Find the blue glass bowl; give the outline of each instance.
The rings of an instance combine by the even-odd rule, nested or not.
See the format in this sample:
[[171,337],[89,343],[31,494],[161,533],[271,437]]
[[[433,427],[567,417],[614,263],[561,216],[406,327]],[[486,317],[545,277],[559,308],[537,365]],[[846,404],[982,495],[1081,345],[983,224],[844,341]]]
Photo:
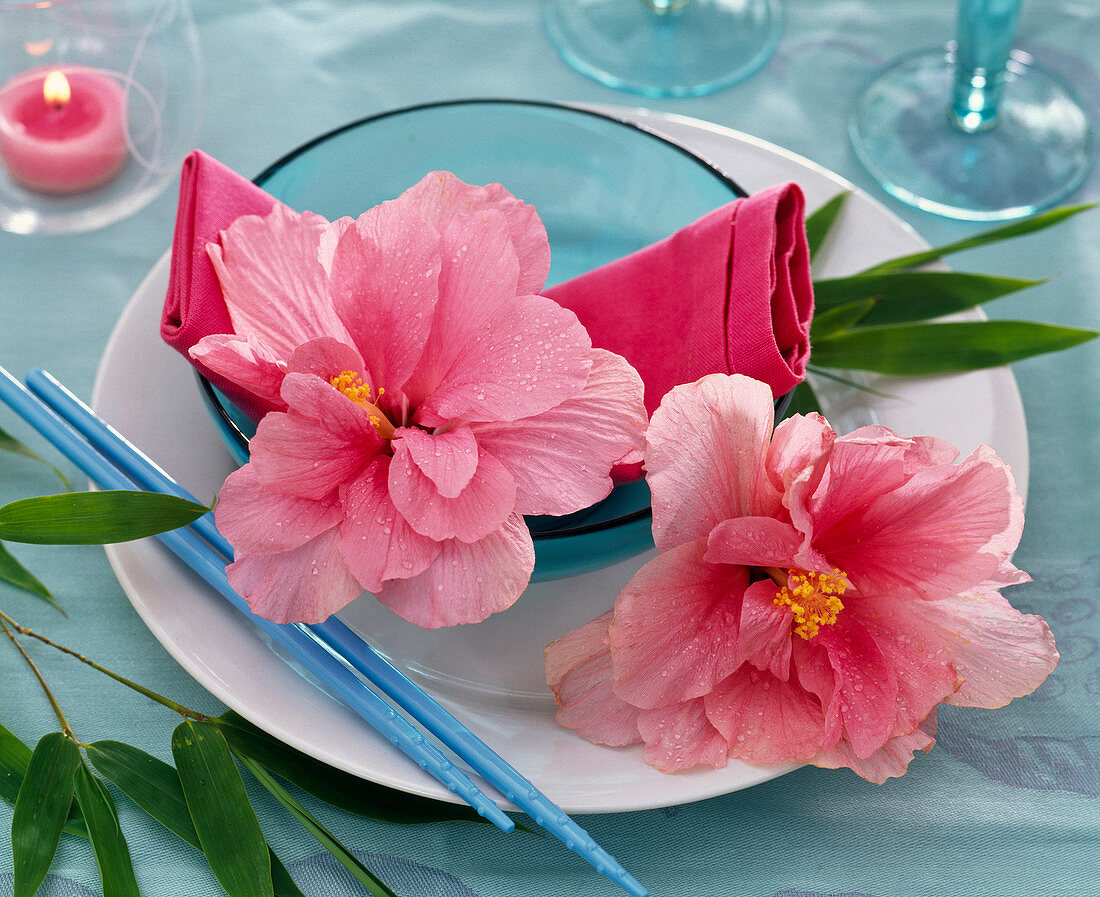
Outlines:
[[[254,180],[269,193],[298,211],[312,211],[331,219],[354,216],[404,191],[432,170],[448,170],[469,184],[501,183],[514,195],[535,207],[546,227],[553,259],[548,284],[559,283],[659,240],[745,193],[727,176],[684,147],[633,124],[600,113],[548,103],[505,100],[469,100],[418,106],[363,119],[317,138],[278,160]],[[528,518],[536,550],[535,580],[547,580],[584,573],[629,558],[652,547],[650,497],[644,481],[621,484],[600,504],[563,518]],[[203,379],[203,393],[226,444],[242,464],[247,460],[248,438],[255,426]]]

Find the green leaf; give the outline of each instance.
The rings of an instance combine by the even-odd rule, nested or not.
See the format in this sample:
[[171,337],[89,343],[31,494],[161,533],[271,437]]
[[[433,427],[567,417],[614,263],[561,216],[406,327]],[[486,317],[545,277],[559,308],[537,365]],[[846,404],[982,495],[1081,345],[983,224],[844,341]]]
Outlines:
[[208,511],[206,507],[174,496],[136,491],[114,490],[98,492],[84,492],[35,497],[15,501],[0,507],[0,539],[41,544],[99,544],[130,541],[187,525]]
[[86,746],[85,752],[96,770],[114,784],[140,808],[170,831],[195,848],[202,849],[187,805],[179,775],[173,766],[135,747],[116,741],[99,741]]
[[0,428],[0,450],[24,456],[50,467],[62,482],[66,489],[70,488],[68,480],[60,470],[36,452],[14,437],[2,428]]
[[255,813],[247,797],[243,781],[224,737],[212,723],[185,720],[173,732],[172,749],[187,805],[203,851],[216,877],[230,897],[273,897],[272,875],[268,848]]
[[860,323],[875,307],[875,299],[868,298],[825,309],[819,313],[815,311],[811,326],[811,341],[836,333],[845,331]]
[[850,195],[850,190],[838,194],[805,218],[805,225],[811,260],[816,256],[833,226],[837,217]]
[[19,562],[1,542],[0,545],[0,579],[16,587],[42,598],[64,614],[64,612],[45,585]]
[[0,724],[0,796],[9,803],[14,804],[25,775],[33,751],[6,728]]
[[0,428],[0,450],[23,456],[45,464],[49,464],[44,458],[2,428]]
[[82,762],[75,771],[75,790],[77,799],[86,822],[103,889],[103,897],[140,897],[128,847],[122,833],[113,799],[104,784],[93,775]]
[[796,414],[808,414],[814,412],[821,412],[820,403],[809,382],[804,381],[795,388],[791,401],[785,412],[784,417],[790,417]]
[[[32,750],[6,728],[0,725],[0,798],[14,805],[20,788],[24,779]],[[70,806],[69,814],[63,832],[87,838],[88,833],[77,804],[74,800]]]
[[274,897],[305,897],[279,858],[271,851],[270,855],[274,893]]
[[976,321],[964,322],[910,324],[861,328],[816,341],[813,345],[813,364],[819,367],[866,370],[897,375],[926,375],[974,370],[1006,364],[1039,354],[1067,349],[1092,339],[1100,334],[1094,331],[1021,321]]
[[871,298],[873,307],[861,321],[864,325],[902,323],[925,320],[967,310],[1013,292],[1038,285],[1045,281],[1001,277],[946,271],[900,271],[878,274],[868,274],[818,281],[814,283],[815,315],[826,314]]
[[12,839],[14,874],[14,897],[32,897],[45,877],[57,849],[74,794],[74,773],[80,762],[79,749],[73,740],[60,732],[44,735],[32,753],[15,804],[12,825]]
[[878,272],[902,268],[915,267],[941,258],[946,255],[1039,231],[1059,223],[1083,211],[1093,208],[1096,204],[1083,204],[1057,208],[1013,223],[988,230],[969,238],[936,248],[891,259],[868,269],[863,273]]
[[[116,741],[100,741],[86,746],[85,751],[96,770],[115,785],[146,813],[191,846],[202,849],[188,809],[179,775],[173,766],[135,747]],[[277,856],[269,851],[275,897],[304,897]]]
[[256,761],[246,756],[238,755],[241,761],[249,771],[317,840],[327,850],[375,897],[398,897],[394,893],[349,851],[345,846],[312,815]]
[[255,727],[238,715],[230,711],[213,720],[236,753],[258,761],[266,768],[330,805],[365,817],[398,824],[415,824],[449,821],[486,822],[467,806],[441,802],[411,795],[371,783],[336,769],[290,747]]

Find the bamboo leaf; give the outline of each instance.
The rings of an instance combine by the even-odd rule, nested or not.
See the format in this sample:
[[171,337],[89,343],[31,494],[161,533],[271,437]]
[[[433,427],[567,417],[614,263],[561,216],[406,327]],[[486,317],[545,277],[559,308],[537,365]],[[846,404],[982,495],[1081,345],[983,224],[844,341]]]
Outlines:
[[136,491],[112,490],[113,491],[69,493],[21,499],[0,507],[0,539],[41,544],[102,544],[134,540],[189,524],[208,511],[206,507],[174,496]]
[[[26,745],[6,728],[0,725],[0,798],[14,805],[25,775],[32,752],[31,748]],[[87,830],[75,800],[71,803],[68,818],[63,829],[64,832],[82,837],[87,837]]]
[[866,269],[866,273],[914,267],[938,260],[946,255],[1039,231],[1059,223],[1083,211],[1093,208],[1097,204],[1082,204],[1062,207],[1032,216],[1013,223],[988,230],[969,238],[936,248],[895,258]]
[[246,793],[243,781],[223,736],[212,723],[185,720],[173,732],[172,749],[187,805],[202,848],[216,877],[230,897],[273,897],[272,874],[268,848],[258,821]]
[[275,853],[271,850],[270,855],[274,893],[274,897],[305,897],[305,896]]
[[170,831],[195,848],[202,849],[187,805],[179,775],[174,767],[135,747],[116,741],[100,741],[86,746],[85,752],[96,770],[114,784],[140,808]]
[[329,831],[311,814],[256,761],[246,756],[238,755],[241,761],[249,771],[317,840],[327,850],[375,897],[398,897],[392,890],[379,879],[364,865]]
[[815,341],[813,348],[813,362],[817,367],[867,370],[896,375],[926,375],[974,370],[1006,364],[1039,354],[1067,349],[1092,339],[1100,334],[1094,331],[1021,321],[971,321],[961,322],[913,324],[861,328]]
[[875,300],[871,298],[865,298],[823,310],[819,313],[815,311],[811,326],[811,341],[836,333],[845,331],[860,323],[875,308]]
[[0,450],[7,452],[24,456],[44,464],[49,464],[46,460],[36,452],[2,428],[0,428]]
[[76,770],[75,783],[76,797],[86,822],[103,889],[103,897],[139,897],[139,892],[127,844],[120,827],[114,801],[105,785],[91,773],[82,762]]
[[785,416],[789,417],[798,414],[807,414],[821,411],[820,403],[809,382],[804,380],[795,389],[790,403],[787,408]]
[[16,587],[42,598],[64,614],[62,609],[53,597],[48,588],[18,561],[1,542],[0,544],[0,579]]
[[22,783],[33,751],[6,728],[0,724],[0,797],[14,805],[20,787]]
[[79,749],[73,740],[59,731],[43,736],[32,753],[16,799],[12,825],[12,840],[14,875],[14,897],[32,897],[45,877],[57,849],[74,794],[74,773],[80,762]]
[[[135,747],[116,741],[100,741],[86,746],[85,751],[96,770],[115,785],[146,813],[191,846],[202,849],[188,809],[179,775],[173,766]],[[276,855],[269,851],[275,897],[305,897]]]
[[1045,281],[1001,277],[946,271],[899,271],[886,273],[858,275],[815,282],[815,319],[822,314],[829,314],[858,302],[872,301],[873,307],[860,322],[867,325],[921,321],[967,310],[1013,292],[1038,285]]
[[0,450],[26,457],[50,467],[62,482],[66,489],[70,488],[68,480],[60,470],[36,452],[14,437],[2,428],[0,428]]
[[805,225],[811,260],[817,255],[840,212],[850,195],[850,190],[838,194],[805,218]]
[[230,711],[213,720],[236,754],[259,761],[266,768],[328,804],[365,817],[398,824],[416,824],[449,821],[486,822],[476,812],[465,806],[441,802],[406,794],[360,779],[329,766],[292,748],[253,726],[237,714]]

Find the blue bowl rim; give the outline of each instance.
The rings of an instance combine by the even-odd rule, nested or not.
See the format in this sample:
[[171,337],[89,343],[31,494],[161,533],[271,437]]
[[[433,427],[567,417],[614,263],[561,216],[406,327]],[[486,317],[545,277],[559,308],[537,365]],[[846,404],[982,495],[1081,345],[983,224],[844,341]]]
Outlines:
[[[392,117],[432,109],[465,106],[517,106],[558,110],[606,121],[643,134],[672,148],[705,169],[729,187],[735,196],[744,198],[748,194],[734,179],[715,165],[677,141],[637,123],[606,112],[563,103],[535,100],[493,97],[444,100],[406,106],[363,117],[328,131],[296,147],[269,165],[252,180],[260,187],[283,168],[314,147],[346,132],[371,123]],[[653,509],[649,506],[606,520],[581,524],[543,532],[532,532],[532,538],[538,541],[583,536],[609,530],[651,518]],[[249,440],[228,412],[212,383],[200,373],[196,374],[209,407],[215,410],[224,430],[246,454]],[[776,400],[777,416],[781,411],[781,407],[788,395]]]

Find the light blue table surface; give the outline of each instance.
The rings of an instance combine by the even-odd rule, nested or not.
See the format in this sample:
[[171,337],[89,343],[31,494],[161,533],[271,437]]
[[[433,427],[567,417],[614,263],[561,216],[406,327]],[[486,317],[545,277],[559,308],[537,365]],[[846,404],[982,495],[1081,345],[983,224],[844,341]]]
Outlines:
[[[589,816],[581,820],[597,839],[659,897],[1019,897],[1100,894],[1100,436],[1099,341],[1014,366],[1027,416],[1031,463],[1027,526],[1016,560],[1036,581],[1012,594],[1014,604],[1047,617],[1061,647],[1062,663],[1040,690],[1001,711],[944,712],[939,746],[904,777],[876,787],[847,772],[807,768],[745,791],[663,810]],[[860,168],[846,139],[846,117],[862,85],[887,62],[904,52],[942,42],[954,30],[952,0],[786,0],[786,25],[777,54],[749,81],[704,98],[645,102],[591,82],[565,65],[543,37],[537,3],[510,0],[358,2],[347,0],[194,0],[204,59],[205,111],[199,146],[249,176],[304,140],[351,120],[388,109],[439,99],[492,96],[642,105],[710,120],[782,145],[850,179],[880,199],[934,245],[967,236],[978,227],[931,217],[888,199]],[[91,234],[29,238],[0,232],[0,363],[15,372],[43,364],[83,396],[90,395],[96,366],[120,311],[170,239],[175,209],[175,185],[130,219]],[[310,803],[334,832],[407,897],[598,897],[618,890],[552,839],[456,823],[406,828],[365,821]],[[0,609],[189,706],[217,713],[221,708],[170,658],[133,612],[100,548],[17,548],[15,552],[51,586],[69,617],[0,584]],[[1049,284],[996,302],[990,315],[1100,328],[1100,211],[1023,241],[959,256],[957,267],[1019,277],[1053,277]],[[34,654],[83,739],[121,738],[167,759],[174,717],[52,651],[35,647]],[[1017,42],[1069,78],[1100,124],[1100,7],[1092,0],[1029,0]],[[200,897],[222,893],[200,855],[122,805],[142,892],[152,897]],[[309,895],[362,894],[344,871],[270,801],[256,796],[268,838]],[[55,725],[50,710],[7,641],[0,648],[0,722],[31,744]],[[99,892],[88,842],[66,837],[42,894],[56,897]],[[42,467],[5,456],[0,459],[0,501],[57,490],[55,478]],[[0,897],[11,894],[10,806],[0,806]],[[7,410],[0,410],[0,426],[50,452]],[[1100,200],[1100,171],[1094,170],[1073,201]]]

